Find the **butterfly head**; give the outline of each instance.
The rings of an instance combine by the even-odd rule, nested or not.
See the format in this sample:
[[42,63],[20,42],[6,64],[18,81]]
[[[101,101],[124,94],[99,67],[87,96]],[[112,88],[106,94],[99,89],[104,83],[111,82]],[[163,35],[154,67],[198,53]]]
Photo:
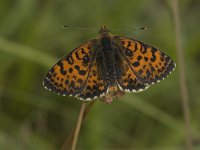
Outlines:
[[106,28],[107,27],[103,25],[103,27],[102,25],[99,31],[99,33],[100,37],[108,37],[110,33],[110,31]]

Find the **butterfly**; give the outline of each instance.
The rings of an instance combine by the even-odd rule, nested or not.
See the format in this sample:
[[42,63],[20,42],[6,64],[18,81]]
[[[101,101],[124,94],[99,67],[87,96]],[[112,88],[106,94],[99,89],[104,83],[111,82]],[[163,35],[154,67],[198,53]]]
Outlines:
[[112,35],[105,26],[101,26],[98,37],[87,42],[86,42],[67,54],[56,63],[48,72],[44,77],[43,84],[45,88],[60,95],[67,96],[74,96],[84,101],[89,101],[97,99],[97,98],[104,99],[109,103],[114,98],[120,97],[126,92],[140,92],[146,89],[151,85],[162,80],[173,71],[176,65],[174,61],[166,54],[160,50],[150,45],[134,39],[126,37]]

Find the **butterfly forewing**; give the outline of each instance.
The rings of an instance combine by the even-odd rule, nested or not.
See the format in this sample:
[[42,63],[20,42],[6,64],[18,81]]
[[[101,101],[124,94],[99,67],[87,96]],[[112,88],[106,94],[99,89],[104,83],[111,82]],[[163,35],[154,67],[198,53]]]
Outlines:
[[89,41],[77,48],[76,49],[65,56],[52,67],[46,75],[43,83],[46,88],[58,94],[65,95],[70,95],[74,96],[79,94],[80,90],[82,90],[83,86],[86,81],[89,74],[89,71],[91,67],[92,62],[91,60],[93,56],[92,55],[93,51],[91,49],[93,41]]

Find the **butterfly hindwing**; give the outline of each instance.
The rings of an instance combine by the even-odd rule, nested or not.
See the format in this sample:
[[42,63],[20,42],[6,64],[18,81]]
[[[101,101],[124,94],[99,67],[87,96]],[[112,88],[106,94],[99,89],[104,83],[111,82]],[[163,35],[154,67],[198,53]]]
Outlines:
[[95,99],[102,96],[102,95],[106,93],[108,87],[106,83],[103,78],[102,78],[100,73],[98,69],[97,63],[95,60],[94,62],[91,69],[84,89],[78,97],[82,98],[80,99],[90,100]]
[[149,85],[157,82],[163,79],[169,74],[172,72],[175,67],[175,63],[168,55],[161,51],[156,48],[142,42],[132,39],[124,37],[118,36],[114,36],[115,38],[116,39],[120,41],[123,46],[124,52],[125,55],[134,72],[141,82],[147,85]]
[[149,87],[139,81],[134,73],[132,69],[129,65],[125,60],[123,60],[121,66],[122,64],[123,68],[122,71],[121,76],[118,80],[119,88],[120,86],[121,90],[128,92],[139,92],[144,90],[148,88]]

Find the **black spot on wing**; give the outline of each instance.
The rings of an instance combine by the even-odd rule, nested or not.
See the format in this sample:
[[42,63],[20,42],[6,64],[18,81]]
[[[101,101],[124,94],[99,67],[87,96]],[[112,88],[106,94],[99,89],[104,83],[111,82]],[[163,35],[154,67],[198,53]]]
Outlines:
[[78,51],[75,51],[75,55],[78,60],[82,60],[81,59],[79,56]]
[[64,69],[63,64],[60,60],[57,64],[60,68],[60,72],[62,75],[66,75],[67,71],[65,70]]
[[147,53],[147,48],[149,47],[145,44],[143,43],[139,43],[141,44],[140,52],[143,54]]
[[144,57],[145,62],[149,61],[148,60],[148,57]]
[[132,57],[133,55],[133,51],[129,49],[126,48],[125,53],[128,57]]
[[83,64],[86,65],[90,62],[90,57],[87,55],[86,54],[83,58]]
[[138,62],[139,61],[143,58],[142,57],[140,54],[137,58]]
[[74,71],[72,70],[74,69],[70,68],[68,69],[69,73],[72,73]]
[[66,60],[70,65],[74,64],[74,60],[72,56],[71,55],[70,53],[66,58]]
[[81,48],[81,53],[83,54],[87,54],[84,49],[85,48]]
[[83,70],[79,70],[79,74],[81,75],[85,75],[87,71]]
[[138,67],[140,64],[140,63],[136,61],[137,62],[133,62],[132,64],[134,67]]

